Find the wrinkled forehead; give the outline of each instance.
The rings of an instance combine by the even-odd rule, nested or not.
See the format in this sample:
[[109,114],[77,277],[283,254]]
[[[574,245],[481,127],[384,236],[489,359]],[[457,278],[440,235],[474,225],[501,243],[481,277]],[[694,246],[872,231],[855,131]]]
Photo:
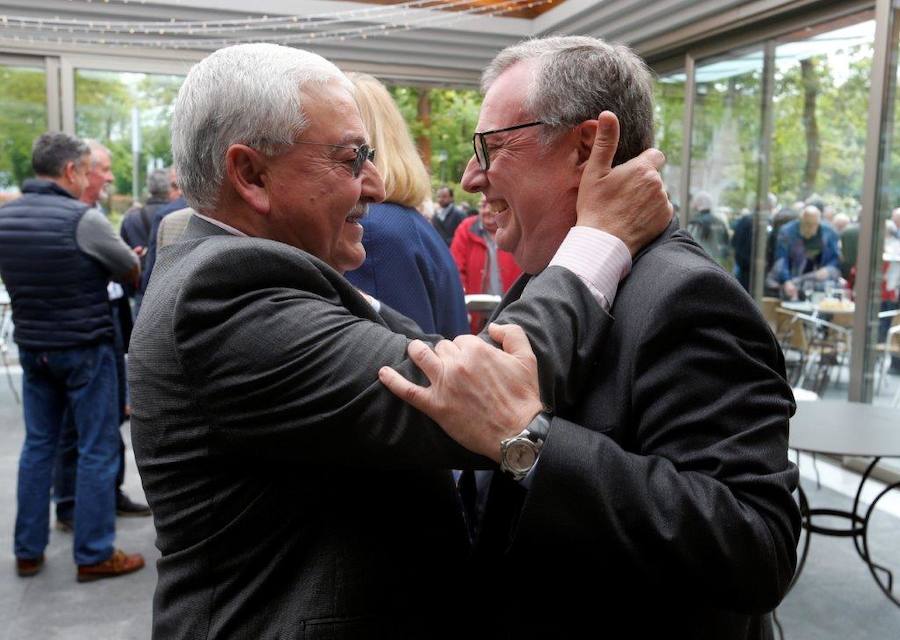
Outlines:
[[537,64],[536,60],[520,61],[511,66],[498,76],[485,95],[479,117],[477,131],[486,131],[522,123],[531,117],[525,107],[526,98],[533,87]]
[[307,132],[317,138],[321,137],[335,144],[362,144],[368,141],[368,134],[364,125],[356,100],[349,90],[336,81],[330,81],[325,83],[307,84],[300,90],[301,108],[308,121]]

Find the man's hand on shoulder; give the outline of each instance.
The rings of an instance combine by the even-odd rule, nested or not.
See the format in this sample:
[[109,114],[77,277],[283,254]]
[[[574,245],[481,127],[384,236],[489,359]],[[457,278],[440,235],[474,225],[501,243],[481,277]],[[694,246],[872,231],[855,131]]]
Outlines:
[[525,333],[519,326],[491,324],[489,328],[489,336],[503,347],[501,351],[473,335],[458,336],[454,341],[442,340],[433,350],[419,340],[412,341],[407,348],[410,358],[424,373],[431,383],[430,387],[421,387],[411,382],[389,367],[383,367],[379,372],[379,379],[393,393],[437,422],[450,437],[469,450],[500,462],[500,441],[519,434],[542,409],[538,384],[537,361]]
[[597,131],[592,150],[581,180],[577,202],[577,225],[589,226],[620,237],[633,256],[666,229],[673,215],[673,208],[668,198],[659,170],[665,164],[665,157],[659,150],[651,148],[631,160],[616,167],[611,167],[619,142],[619,121],[613,112],[605,111],[598,116]]

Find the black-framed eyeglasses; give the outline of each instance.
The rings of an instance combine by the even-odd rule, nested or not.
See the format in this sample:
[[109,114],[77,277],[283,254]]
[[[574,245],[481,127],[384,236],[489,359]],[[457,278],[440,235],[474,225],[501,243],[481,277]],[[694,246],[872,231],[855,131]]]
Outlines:
[[368,160],[374,162],[375,156],[375,149],[364,143],[358,146],[311,142],[307,141],[295,141],[294,144],[303,144],[317,146],[325,146],[334,148],[349,149],[353,150],[357,154],[352,163],[351,168],[352,174],[354,178],[358,178],[367,159]]
[[493,134],[505,132],[546,124],[541,121],[531,122],[498,129],[474,133],[472,140],[476,158],[482,171],[487,171],[490,167],[490,159],[486,136]]

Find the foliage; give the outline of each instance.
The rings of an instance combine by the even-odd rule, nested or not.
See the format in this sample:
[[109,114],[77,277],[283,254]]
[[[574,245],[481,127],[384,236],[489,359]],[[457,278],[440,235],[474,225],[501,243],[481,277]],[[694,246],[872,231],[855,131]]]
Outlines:
[[[434,190],[445,183],[453,188],[456,201],[463,201],[476,204],[480,196],[476,194],[467,194],[460,188],[458,183],[473,152],[471,139],[476,127],[481,101],[481,93],[472,90],[434,89],[394,86],[389,89],[415,139],[426,138],[430,143],[431,154],[426,163],[430,170]],[[423,123],[418,114],[418,103],[422,91],[427,91],[431,108],[430,124]]]
[[33,174],[31,167],[31,146],[35,138],[47,129],[46,91],[46,76],[44,70],[38,69],[0,66],[0,86],[4,87],[0,102],[0,173],[0,190],[7,189],[20,185],[22,181]]
[[[135,162],[137,167],[139,200],[145,198],[145,183],[148,170],[170,165],[172,161],[170,146],[170,112],[183,78],[178,76],[105,72],[101,71],[79,70],[76,75],[76,131],[78,135],[97,139],[111,150],[115,193],[128,197],[133,191]],[[140,150],[135,156],[133,150],[133,119],[136,111],[138,119]],[[120,207],[130,205],[131,199],[110,199],[110,208],[117,212]]]
[[[852,216],[857,213],[861,197],[871,68],[873,52],[871,42],[838,49],[806,58],[812,84],[816,89],[815,114],[818,130],[812,130],[804,120],[804,87],[800,62],[781,59],[777,61],[772,105],[774,128],[769,161],[770,189],[784,206],[817,193],[828,203]],[[708,191],[719,207],[730,209],[734,217],[742,210],[755,208],[758,180],[759,144],[762,116],[762,58],[736,56],[725,63],[734,63],[732,74],[697,84],[694,109],[691,176],[692,192]],[[656,143],[666,154],[670,163],[680,157],[684,98],[682,84],[665,78],[656,83]],[[885,185],[900,185],[900,144],[891,144]],[[807,142],[819,145],[819,167],[808,167]],[[816,177],[812,186],[803,184],[807,170]],[[888,186],[889,197],[898,202],[900,186],[891,194]],[[899,130],[900,117],[894,109],[895,130]]]

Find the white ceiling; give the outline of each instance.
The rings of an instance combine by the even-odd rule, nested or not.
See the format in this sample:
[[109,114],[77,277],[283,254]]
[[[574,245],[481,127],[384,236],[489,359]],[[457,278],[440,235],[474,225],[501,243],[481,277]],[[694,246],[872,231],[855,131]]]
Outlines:
[[[295,44],[323,55],[346,69],[367,71],[385,78],[432,84],[477,85],[481,69],[500,49],[524,38],[557,33],[591,35],[626,43],[641,51],[652,48],[671,33],[728,14],[750,15],[755,11],[771,10],[772,5],[788,4],[789,0],[566,0],[534,19],[479,16],[443,24],[446,13],[436,15],[441,25],[432,24],[410,30],[390,30],[390,25],[399,21],[415,22],[428,14],[422,9],[406,9],[403,17],[356,18],[344,24],[357,27],[385,25],[385,31],[365,38],[347,36],[343,41],[305,42]],[[194,34],[190,48],[177,50],[143,46],[111,47],[96,43],[73,43],[59,30],[25,31],[11,27],[14,21],[3,23],[2,17],[29,17],[52,21],[56,17],[100,22],[131,21],[207,20],[270,16],[305,16],[377,7],[366,3],[320,0],[233,0],[0,0],[0,53],[74,52],[117,57],[138,55],[145,58],[193,61],[217,45],[204,44],[202,34]],[[253,30],[242,34],[263,41],[277,32]]]

